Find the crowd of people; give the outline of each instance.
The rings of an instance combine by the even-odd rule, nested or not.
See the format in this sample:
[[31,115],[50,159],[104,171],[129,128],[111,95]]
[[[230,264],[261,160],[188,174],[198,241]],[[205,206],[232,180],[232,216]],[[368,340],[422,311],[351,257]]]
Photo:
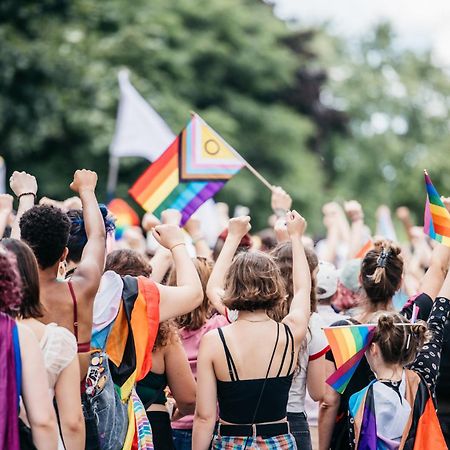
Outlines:
[[[429,239],[413,222],[407,208],[398,208],[395,220],[386,205],[377,209],[377,229],[372,232],[365,223],[363,208],[355,199],[341,205],[333,201],[322,207],[326,235],[320,239],[307,229],[306,220],[292,208],[292,198],[278,186],[272,189],[271,206],[273,213],[263,231],[252,233],[250,216],[228,217],[227,205],[217,204],[217,215],[223,229],[217,231],[214,246],[205,237],[207,225],[194,216],[180,229],[181,214],[175,210],[164,211],[159,219],[147,212],[140,227],[130,227],[116,240],[114,216],[96,198],[97,173],[87,170],[77,170],[70,186],[76,196],[63,201],[37,197],[38,185],[34,176],[24,172],[13,172],[9,185],[18,202],[16,211],[12,195],[0,194],[0,374],[0,445],[1,449],[77,450],[152,449],[160,450],[253,449],[388,449],[441,450],[450,442],[450,350],[448,317],[450,312],[450,248]],[[343,393],[336,392],[326,381],[338,368],[323,329],[366,325],[374,325],[373,338]],[[396,232],[399,228],[407,241],[402,246]],[[450,210],[450,199],[442,199]]]

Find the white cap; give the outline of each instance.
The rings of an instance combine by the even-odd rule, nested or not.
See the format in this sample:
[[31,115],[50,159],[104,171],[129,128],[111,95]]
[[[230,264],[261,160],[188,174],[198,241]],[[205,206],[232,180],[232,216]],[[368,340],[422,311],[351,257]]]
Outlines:
[[332,297],[336,293],[338,285],[338,273],[336,268],[333,264],[323,261],[319,261],[319,270],[317,276],[317,295],[318,299],[326,299]]

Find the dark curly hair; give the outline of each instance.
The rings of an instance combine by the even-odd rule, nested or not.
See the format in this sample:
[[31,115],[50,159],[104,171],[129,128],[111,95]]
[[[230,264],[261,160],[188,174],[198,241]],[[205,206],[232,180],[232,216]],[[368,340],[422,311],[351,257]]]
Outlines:
[[21,278],[22,288],[22,299],[19,314],[21,319],[34,318],[39,318],[43,316],[42,311],[42,306],[40,302],[40,292],[38,268],[36,259],[32,251],[28,245],[22,241],[15,239],[8,238],[2,240],[1,243],[5,248],[16,256],[18,270]]
[[[67,212],[67,214],[71,222],[69,237],[67,246],[69,251],[67,258],[67,260],[72,262],[77,263],[81,260],[83,250],[87,242],[87,237],[84,222],[83,213],[81,209],[72,209]],[[115,221],[104,204],[98,204],[103,218],[106,231],[107,234],[115,230]]]
[[21,237],[30,247],[34,253],[41,269],[45,269],[51,267],[57,263],[61,257],[67,245],[68,241],[70,226],[70,221],[66,213],[56,207],[48,205],[36,206],[25,212],[20,220],[20,225]]
[[284,282],[279,269],[273,258],[265,253],[259,251],[239,252],[235,257],[225,277],[225,291],[223,303],[227,308],[232,309],[246,311],[265,310],[270,311],[280,304],[286,297]]
[[17,262],[14,255],[3,247],[0,247],[0,311],[14,318],[18,316],[22,297],[22,285],[21,280],[17,266]]

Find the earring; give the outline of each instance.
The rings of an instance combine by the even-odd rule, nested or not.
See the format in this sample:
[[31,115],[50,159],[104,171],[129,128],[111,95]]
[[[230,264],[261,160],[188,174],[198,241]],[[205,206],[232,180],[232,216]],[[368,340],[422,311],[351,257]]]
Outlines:
[[65,280],[65,279],[67,264],[65,260],[59,263],[57,279],[61,281]]

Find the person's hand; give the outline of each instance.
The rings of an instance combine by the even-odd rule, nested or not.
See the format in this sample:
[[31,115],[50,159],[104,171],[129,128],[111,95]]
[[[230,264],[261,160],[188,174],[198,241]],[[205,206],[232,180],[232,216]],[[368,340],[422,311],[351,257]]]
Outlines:
[[59,201],[43,196],[39,201],[39,205],[47,205],[56,207],[62,209],[63,211],[67,211],[67,209],[65,209],[63,203]]
[[182,217],[181,212],[175,209],[166,209],[168,210],[164,210],[161,214],[161,220],[162,224],[173,225],[179,226]]
[[151,213],[147,212],[143,217],[141,225],[145,232],[149,232],[150,231],[156,226],[161,224],[161,222],[156,216]]
[[450,197],[447,197],[441,196],[441,199],[444,205],[449,212],[450,212]]
[[364,219],[364,215],[363,210],[361,205],[358,201],[354,200],[350,200],[352,201],[345,202],[344,205],[344,209],[348,217],[351,222],[355,222]]
[[184,227],[185,229],[191,237],[192,238],[197,238],[200,234],[201,236],[201,224],[200,220],[196,217],[195,216],[191,216],[189,220],[187,222]]
[[293,210],[286,214],[286,225],[288,233],[291,238],[296,237],[301,237],[304,233],[307,225],[306,221],[297,211]]
[[271,202],[271,206],[273,211],[278,215],[282,210],[284,214],[291,209],[292,205],[292,199],[289,194],[284,191],[281,187],[277,186],[272,190]]
[[408,208],[409,207],[403,206],[399,207],[398,207],[396,211],[396,214],[399,219],[399,220],[404,221],[408,220],[410,216],[410,212]]
[[90,191],[94,192],[95,190],[98,178],[96,172],[85,169],[77,170],[74,174],[74,178],[70,186],[70,187],[74,192],[79,193],[86,191]]
[[250,216],[243,216],[230,219],[228,225],[228,236],[234,238],[238,239],[239,241],[249,232],[251,228],[250,221]]
[[184,244],[185,242],[182,230],[176,225],[170,224],[165,224],[161,225],[158,225],[153,228],[152,233],[157,242],[164,247],[170,250],[174,248],[179,245]]
[[10,186],[16,197],[20,197],[20,195],[27,193],[34,194],[35,197],[38,189],[37,184],[36,178],[34,176],[23,171],[22,172],[14,171],[10,179]]
[[284,242],[289,240],[289,235],[286,224],[286,217],[283,218],[279,217],[275,223],[274,228],[274,232],[278,243]]
[[8,215],[12,212],[13,206],[13,200],[14,200],[12,196],[8,194],[0,194],[0,213],[3,214]]

